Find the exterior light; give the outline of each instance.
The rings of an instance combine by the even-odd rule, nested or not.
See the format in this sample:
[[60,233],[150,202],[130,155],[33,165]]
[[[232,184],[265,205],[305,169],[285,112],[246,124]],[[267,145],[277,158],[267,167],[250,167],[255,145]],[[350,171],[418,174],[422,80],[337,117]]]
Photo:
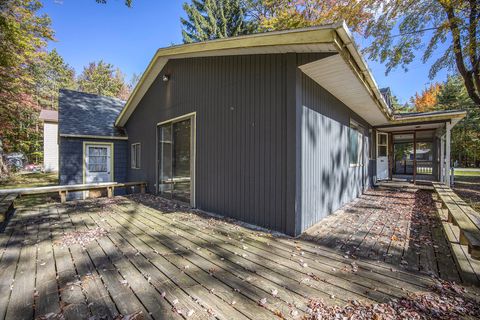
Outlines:
[[170,76],[166,74],[162,77],[163,82],[168,82],[170,78]]

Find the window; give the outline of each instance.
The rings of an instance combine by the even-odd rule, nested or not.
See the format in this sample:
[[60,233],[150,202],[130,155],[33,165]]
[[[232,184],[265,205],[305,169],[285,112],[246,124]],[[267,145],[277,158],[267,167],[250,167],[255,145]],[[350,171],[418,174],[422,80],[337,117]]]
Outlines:
[[388,134],[379,132],[377,135],[377,157],[387,157],[388,153]]
[[131,145],[131,168],[134,169],[140,169],[141,153],[141,147],[140,143],[135,143]]
[[362,165],[363,143],[363,128],[355,121],[351,120],[350,122],[349,139],[348,150],[350,166],[358,166]]
[[88,162],[87,160],[88,167],[88,171],[91,172],[107,172],[108,170],[107,171],[108,154],[107,147],[95,146],[89,146],[88,149]]

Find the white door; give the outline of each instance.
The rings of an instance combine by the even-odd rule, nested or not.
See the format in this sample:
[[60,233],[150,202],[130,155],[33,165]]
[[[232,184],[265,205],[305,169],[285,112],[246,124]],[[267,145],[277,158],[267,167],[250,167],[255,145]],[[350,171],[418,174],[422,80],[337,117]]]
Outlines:
[[378,132],[377,135],[377,180],[384,180],[389,178],[388,170],[388,133],[382,133]]
[[91,183],[110,182],[112,181],[111,160],[111,145],[105,144],[86,144],[85,153],[85,183]]

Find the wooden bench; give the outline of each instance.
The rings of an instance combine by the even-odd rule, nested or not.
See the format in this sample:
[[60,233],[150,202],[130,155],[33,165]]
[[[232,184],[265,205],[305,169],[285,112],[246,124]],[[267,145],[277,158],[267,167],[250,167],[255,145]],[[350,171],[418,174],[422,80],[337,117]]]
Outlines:
[[468,246],[468,252],[473,259],[480,260],[480,214],[478,213],[464,202],[452,189],[441,183],[433,183],[434,188],[440,199],[444,208],[447,210],[448,218],[448,222],[453,224],[459,228],[459,244]]
[[120,188],[133,187],[137,186],[140,188],[140,192],[144,193],[146,189],[146,182],[127,182],[123,183],[111,182],[104,183],[79,184],[71,185],[61,185],[41,187],[24,188],[14,189],[10,189],[0,190],[0,196],[7,194],[16,194],[20,196],[27,195],[34,195],[54,193],[58,193],[60,197],[62,203],[66,202],[67,196],[69,192],[88,191],[105,189],[109,198],[113,196],[115,188]]
[[18,193],[6,193],[1,195],[0,196],[0,225],[5,221],[7,220],[9,213],[13,211],[14,207],[14,200],[18,197]]

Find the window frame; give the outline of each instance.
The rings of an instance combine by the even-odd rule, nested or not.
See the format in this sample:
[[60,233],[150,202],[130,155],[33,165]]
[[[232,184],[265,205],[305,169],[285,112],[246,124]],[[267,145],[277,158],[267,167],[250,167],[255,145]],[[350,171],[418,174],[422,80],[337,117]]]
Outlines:
[[[362,126],[356,121],[352,119],[350,119],[348,147],[347,146],[348,153],[349,167],[360,167],[364,166],[364,160],[363,162],[364,154],[364,136],[365,138],[364,130],[363,126]],[[351,130],[354,130],[357,134],[357,152],[356,163],[352,162],[351,155],[351,141],[350,134],[352,133]]]
[[[87,170],[93,173],[108,173],[108,163],[109,159],[108,152],[108,146],[98,145],[88,145],[87,148],[88,148],[87,153],[88,157]],[[105,150],[105,154],[93,154],[96,152],[92,152],[92,150]]]
[[[135,143],[132,143],[131,146],[131,156],[130,161],[131,165],[131,169],[141,169],[141,143],[139,142]],[[136,148],[138,148],[138,158],[137,160],[137,155]]]

